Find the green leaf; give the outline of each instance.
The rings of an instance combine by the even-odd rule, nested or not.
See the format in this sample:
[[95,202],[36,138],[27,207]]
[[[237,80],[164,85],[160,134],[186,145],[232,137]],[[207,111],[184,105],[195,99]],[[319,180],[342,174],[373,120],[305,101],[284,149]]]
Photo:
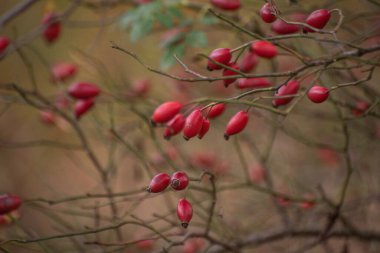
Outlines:
[[173,21],[171,16],[167,15],[164,13],[160,12],[156,12],[155,15],[155,16],[160,23],[167,28],[169,28],[173,27]]
[[173,65],[176,61],[174,57],[174,55],[175,55],[180,58],[181,57],[184,55],[185,51],[185,45],[183,44],[179,44],[181,45],[178,45],[171,47],[164,51],[164,53],[161,59],[161,63],[160,64],[162,69],[167,69]]
[[146,19],[139,20],[139,22],[134,22],[130,33],[130,40],[133,42],[135,42],[142,37],[147,34],[151,31],[153,26],[153,22],[151,18],[149,17],[144,18]]
[[192,47],[203,47],[207,46],[208,42],[207,37],[204,32],[198,31],[191,31],[191,32],[187,34],[185,41],[186,44]]
[[213,16],[209,15],[204,15],[202,19],[201,18],[201,23],[205,25],[213,25],[219,23],[219,20]]
[[122,17],[120,21],[119,21],[121,26],[125,28],[127,28],[130,24],[136,20],[137,16],[136,10],[131,10],[129,11]]
[[177,17],[175,18],[181,19],[183,18],[183,14],[181,10],[179,8],[173,7],[168,7],[167,11],[169,12],[167,13],[173,17]]

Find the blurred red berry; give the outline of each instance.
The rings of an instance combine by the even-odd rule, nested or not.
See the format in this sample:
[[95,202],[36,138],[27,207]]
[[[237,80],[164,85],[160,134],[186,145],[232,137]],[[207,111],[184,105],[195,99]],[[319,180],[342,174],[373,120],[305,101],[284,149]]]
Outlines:
[[263,21],[267,23],[271,23],[275,21],[277,19],[276,15],[273,14],[272,8],[273,8],[271,4],[267,3],[265,4],[264,4],[260,10],[260,15]]
[[257,55],[251,52],[249,52],[245,54],[245,55],[242,59],[239,64],[239,67],[240,71],[247,73],[253,70],[256,66],[258,62],[258,58]]
[[264,78],[240,78],[237,83],[236,86],[236,87],[240,89],[257,88],[262,88],[271,86],[271,84],[268,79]]
[[0,54],[4,54],[3,53],[6,49],[10,43],[10,42],[9,38],[4,36],[0,36]]
[[45,14],[42,20],[42,24],[45,26],[43,32],[43,36],[45,40],[49,43],[51,43],[55,41],[59,36],[61,32],[61,23],[58,19],[57,21],[58,16],[59,15],[53,12],[49,12]]
[[211,2],[215,7],[228,11],[233,11],[239,9],[241,6],[240,0],[211,0]]
[[173,136],[177,134],[183,130],[185,123],[185,118],[182,114],[178,114],[166,124],[166,127],[164,131],[164,138],[168,140]]
[[[238,75],[238,73],[229,69],[224,69],[223,72],[223,77],[234,76],[234,75]],[[237,79],[235,78],[231,78],[233,79],[225,79],[223,80],[225,88],[226,87],[227,87],[231,84]],[[235,63],[229,63],[228,66],[234,69],[239,70],[239,68],[237,64]]]
[[370,105],[367,102],[363,101],[357,101],[355,105],[355,106],[356,107],[351,110],[352,114],[356,116],[360,116],[364,114],[365,111],[369,109]]
[[21,199],[19,196],[11,194],[4,194],[0,195],[0,215],[8,214],[9,213],[19,208],[21,204]]
[[55,82],[59,81],[63,82],[72,77],[76,74],[77,70],[77,66],[71,63],[58,63],[53,65],[51,70],[52,74],[52,78],[53,82]]
[[277,54],[277,49],[275,45],[268,41],[255,41],[251,43],[250,51],[254,53],[261,57],[270,59],[276,56]]
[[76,82],[69,86],[67,91],[70,96],[76,99],[86,99],[93,98],[99,95],[101,91],[96,85],[91,83],[85,82]]
[[74,108],[74,113],[76,118],[78,119],[80,118],[94,106],[94,100],[92,99],[80,99],[75,103]]
[[54,125],[56,121],[56,117],[55,113],[49,110],[42,110],[44,111],[40,111],[40,117],[41,121],[47,125]]

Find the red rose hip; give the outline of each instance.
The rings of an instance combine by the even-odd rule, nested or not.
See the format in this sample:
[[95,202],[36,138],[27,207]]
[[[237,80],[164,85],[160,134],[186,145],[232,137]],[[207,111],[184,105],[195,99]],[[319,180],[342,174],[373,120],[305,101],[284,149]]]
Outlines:
[[0,195],[0,215],[6,214],[10,212],[18,209],[21,204],[21,198],[18,196],[10,194],[4,194]]
[[42,22],[43,25],[47,25],[46,26],[43,31],[43,36],[45,40],[49,43],[51,43],[55,41],[59,36],[61,32],[61,22],[58,20],[56,20],[58,16],[56,13],[52,12],[49,12],[44,15]]
[[157,107],[153,113],[151,120],[153,124],[158,123],[165,123],[172,119],[175,115],[179,113],[179,112],[182,108],[182,104],[176,101],[169,101],[164,103]]
[[177,171],[172,175],[170,184],[173,189],[178,191],[181,190],[185,189],[188,185],[189,183],[189,179],[186,173],[182,171]]
[[203,119],[202,126],[200,132],[198,134],[198,138],[201,139],[204,137],[204,136],[208,131],[210,127],[210,123],[208,119],[204,118]]
[[[317,29],[323,29],[328,22],[331,16],[330,12],[328,10],[324,9],[320,9],[313,12],[308,16],[306,20],[306,24]],[[307,27],[304,27],[304,31],[307,32],[316,32],[311,29]]]
[[241,5],[240,0],[211,0],[211,2],[215,7],[228,11],[233,11],[239,9]]
[[76,99],[86,99],[93,98],[99,95],[101,91],[95,84],[84,82],[76,82],[69,86],[68,90],[68,94],[72,97]]
[[181,132],[184,127],[185,123],[185,117],[181,114],[177,114],[173,119],[168,122],[164,131],[164,138],[168,140],[173,136]]
[[183,131],[183,135],[185,140],[188,140],[193,137],[197,135],[201,130],[203,123],[203,117],[200,110],[198,108],[191,113],[190,114],[186,119],[185,125]]
[[190,221],[191,221],[193,214],[193,209],[191,204],[185,199],[181,199],[178,203],[177,208],[177,215],[179,219],[181,222],[182,227],[187,228]]
[[292,101],[293,97],[281,98],[278,97],[292,95],[298,94],[297,93],[300,87],[300,83],[299,82],[295,80],[292,80],[287,83],[281,86],[275,94],[272,103],[274,107],[279,107],[277,106],[285,105]]
[[267,23],[271,23],[275,21],[278,18],[272,12],[272,5],[268,3],[265,3],[260,10],[260,15],[263,21]]
[[62,82],[75,75],[77,71],[77,69],[76,65],[69,63],[58,63],[54,65],[53,64],[52,70],[51,68],[53,82],[62,81]]
[[315,103],[321,103],[325,101],[329,96],[329,89],[325,87],[321,86],[314,86],[309,90],[307,95],[310,100]]
[[[238,73],[233,71],[229,69],[224,69],[223,73],[223,77],[238,75]],[[227,87],[231,84],[237,79],[235,78],[231,78],[233,79],[225,79],[223,80],[225,88],[226,87]],[[235,63],[229,63],[228,66],[234,69],[239,70],[239,68],[237,64]]]
[[252,42],[251,45],[250,50],[256,54],[261,57],[270,59],[276,56],[277,54],[277,48],[271,42],[267,41],[254,41],[256,42]]
[[226,127],[225,134],[224,132],[224,137],[227,141],[228,140],[230,136],[241,132],[242,131],[243,131],[247,124],[249,119],[248,113],[245,111],[240,111],[234,115],[229,121]]
[[242,78],[240,79],[239,79],[236,85],[236,87],[240,89],[255,88],[260,88],[272,86],[268,79],[264,78]]
[[75,103],[74,110],[75,117],[78,119],[80,118],[91,109],[94,105],[94,100],[92,99],[80,99]]
[[0,36],[0,54],[2,54],[6,49],[10,43],[10,41],[7,37],[3,36]]
[[170,182],[170,177],[168,174],[164,173],[160,173],[156,175],[155,175],[151,181],[147,189],[148,192],[154,193],[158,193],[163,191],[169,186]]
[[239,67],[240,71],[247,73],[253,70],[256,66],[258,62],[258,58],[257,55],[251,52],[248,52],[239,63]]
[[215,118],[219,116],[225,111],[226,105],[222,103],[218,104],[217,104],[211,107],[208,113],[208,118],[211,119]]
[[[232,57],[230,50],[231,49],[225,48],[219,48],[214,50],[209,54],[209,58],[219,63],[226,65],[229,63]],[[223,67],[216,64],[209,60],[207,66],[207,68],[209,71],[222,69]]]

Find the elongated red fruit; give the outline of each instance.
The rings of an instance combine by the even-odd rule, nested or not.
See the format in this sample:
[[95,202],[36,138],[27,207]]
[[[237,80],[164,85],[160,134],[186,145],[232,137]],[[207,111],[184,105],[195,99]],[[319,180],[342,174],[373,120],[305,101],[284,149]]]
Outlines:
[[240,78],[235,86],[240,89],[256,88],[260,88],[272,86],[268,79],[264,78]]
[[163,191],[169,186],[170,182],[170,177],[168,174],[164,173],[160,173],[156,175],[155,175],[151,181],[147,189],[148,192],[154,193],[158,193]]
[[251,45],[250,50],[256,54],[261,57],[270,59],[276,56],[277,54],[277,48],[271,42],[267,41],[255,41],[251,43]]
[[176,101],[169,101],[164,103],[157,107],[153,113],[151,120],[153,124],[158,123],[165,123],[172,119],[175,115],[179,113],[179,112],[182,108],[182,104]]
[[265,3],[260,10],[260,15],[263,21],[267,23],[271,23],[275,21],[278,18],[272,12],[272,5],[268,3]]
[[96,85],[91,83],[85,82],[77,82],[75,83],[74,83],[68,87],[68,94],[72,97],[78,99],[86,99],[93,98],[99,95],[101,91]]
[[203,117],[200,110],[199,109],[195,109],[186,119],[185,126],[184,125],[183,135],[185,140],[188,140],[193,137],[197,135],[200,131],[202,127],[203,121]]
[[[223,72],[223,77],[238,75],[238,73],[229,69],[224,69]],[[225,79],[223,80],[225,88],[226,87],[227,87],[231,84],[237,79],[235,78],[231,78],[233,79]],[[239,70],[239,68],[237,64],[235,63],[229,63],[228,66],[234,69]]]
[[173,119],[168,122],[164,131],[164,138],[168,140],[173,136],[181,132],[184,127],[185,123],[185,117],[181,114],[177,114]]
[[61,62],[63,63],[58,63],[53,65],[51,70],[52,74],[52,78],[53,82],[61,81],[63,82],[72,77],[76,74],[77,70],[77,68],[75,64],[69,63]]
[[217,104],[211,107],[208,113],[208,118],[211,119],[215,118],[219,116],[225,111],[226,105],[222,103],[218,104]]
[[187,228],[190,221],[191,221],[193,214],[193,209],[191,204],[186,199],[182,199],[178,202],[177,209],[177,215],[181,223],[182,227]]
[[181,190],[185,189],[188,186],[189,182],[189,178],[186,172],[180,171],[174,172],[171,178],[171,182],[170,184],[173,189],[178,191]]
[[[208,57],[219,63],[226,65],[229,63],[232,57],[232,56],[231,52],[229,48],[219,48],[214,50],[209,54],[209,56]],[[216,64],[209,60],[207,66],[207,68],[209,71],[222,69],[223,67]]]
[[78,120],[80,118],[91,109],[94,105],[94,100],[92,99],[80,99],[75,103],[74,110],[75,116]]
[[242,59],[239,64],[239,67],[240,71],[247,73],[252,71],[256,66],[258,62],[258,58],[257,55],[251,52],[248,52]]
[[[306,20],[306,23],[311,26],[318,29],[323,29],[328,22],[331,16],[329,10],[323,9],[319,9],[321,10],[317,10],[311,13]],[[306,27],[304,27],[304,31],[307,32],[316,32]]]
[[241,6],[240,0],[211,0],[211,2],[215,7],[228,11],[233,11],[239,9]]
[[210,123],[208,119],[204,118],[203,119],[202,126],[200,132],[198,134],[198,138],[201,139],[204,137],[204,136],[208,131],[210,127]]
[[276,20],[271,26],[272,31],[273,31],[278,34],[284,35],[285,34],[291,34],[300,31],[300,26],[298,25],[293,24],[289,24],[280,19]]
[[307,95],[310,100],[315,103],[321,103],[325,101],[329,96],[329,89],[325,87],[315,85],[317,86],[314,86],[309,90]]
[[56,115],[50,110],[42,110],[41,112],[40,110],[40,115],[41,121],[47,125],[54,125],[56,121]]
[[226,127],[225,134],[224,132],[224,137],[227,141],[228,140],[230,136],[241,132],[242,131],[243,131],[247,124],[249,119],[248,113],[245,111],[240,111],[234,115],[229,121]]
[[[276,21],[272,23],[271,28],[275,33],[283,35],[284,34],[290,34],[298,32],[301,30],[301,25],[289,24],[284,21],[280,19],[277,19]],[[306,16],[304,13],[294,13],[290,15],[289,20],[289,21],[294,22],[305,22]]]
[[2,36],[0,36],[0,54],[2,54],[6,49],[10,43],[10,39],[9,41],[8,37]]
[[298,91],[300,87],[300,83],[299,82],[295,80],[291,80],[286,84],[281,86],[275,94],[272,103],[274,107],[278,107],[279,106],[288,104],[291,100],[292,102],[293,97],[283,98],[277,98],[283,96],[293,95],[297,94]]
[[4,194],[0,195],[0,215],[6,214],[10,212],[18,209],[21,204],[21,198],[18,196],[10,194]]
[[49,12],[44,15],[42,22],[43,25],[47,25],[46,26],[43,31],[43,36],[45,40],[49,43],[51,43],[55,41],[59,36],[61,32],[61,22],[58,20],[56,20],[58,16],[56,13],[52,12]]

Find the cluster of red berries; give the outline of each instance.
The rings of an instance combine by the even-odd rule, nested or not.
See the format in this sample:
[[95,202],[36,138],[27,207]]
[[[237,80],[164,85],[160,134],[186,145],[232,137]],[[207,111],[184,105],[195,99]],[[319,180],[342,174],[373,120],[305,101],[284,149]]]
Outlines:
[[94,84],[86,82],[76,82],[69,86],[67,91],[70,96],[75,99],[77,99],[74,108],[75,117],[78,119],[84,114],[91,109],[94,105],[94,98],[100,94],[101,90]]
[[[198,136],[199,140],[203,138],[210,128],[210,122],[209,120],[217,117],[223,113],[225,109],[225,104],[222,103],[210,106],[210,108],[205,116],[202,114],[201,109],[194,109],[186,118],[183,114],[179,113],[182,108],[182,104],[176,101],[169,101],[162,104],[155,109],[151,118],[151,123],[155,126],[158,124],[165,124],[164,137],[165,139],[169,139],[173,136],[183,131],[183,136],[185,140]],[[249,117],[247,111],[239,111],[228,122],[224,135],[226,140],[228,140],[229,136],[239,133],[246,127]]]
[[[267,23],[272,23],[272,27],[271,27],[273,31],[279,34],[289,34],[299,32],[301,29],[301,25],[295,24],[290,24],[280,19],[277,19],[274,8],[270,3],[265,3],[260,10],[260,15],[262,20]],[[330,19],[331,15],[330,11],[325,9],[321,9],[313,12],[307,16],[302,14],[294,15],[291,22],[303,22],[312,27],[316,29],[323,29],[326,25]],[[316,32],[308,27],[304,27],[302,31],[306,33],[309,32]]]
[[12,222],[12,219],[16,218],[15,215],[17,216],[19,215],[17,213],[15,214],[19,208],[22,202],[20,197],[16,195],[10,194],[1,194],[0,197],[0,225],[3,224],[8,224]]
[[[160,173],[154,176],[149,185],[146,191],[153,193],[158,193],[163,191],[170,185],[172,189],[177,191],[184,190],[188,186],[189,182],[189,177],[185,172],[181,171],[177,171],[171,176],[166,173]],[[179,201],[177,207],[177,215],[183,227],[186,228],[192,218],[193,212],[192,205],[184,198]]]

